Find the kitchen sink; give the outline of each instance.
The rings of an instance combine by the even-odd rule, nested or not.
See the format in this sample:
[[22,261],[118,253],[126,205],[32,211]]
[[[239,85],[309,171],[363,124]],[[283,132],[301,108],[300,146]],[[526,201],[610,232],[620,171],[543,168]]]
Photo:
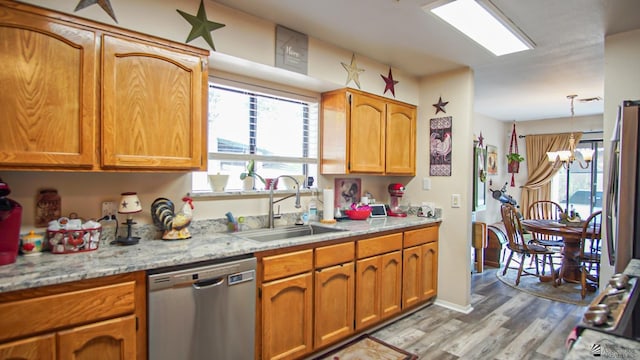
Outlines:
[[291,225],[293,226],[280,227],[269,229],[264,229],[252,230],[240,233],[239,235],[246,238],[257,241],[267,241],[280,240],[304,236],[314,235],[328,233],[345,231],[347,230],[314,225]]

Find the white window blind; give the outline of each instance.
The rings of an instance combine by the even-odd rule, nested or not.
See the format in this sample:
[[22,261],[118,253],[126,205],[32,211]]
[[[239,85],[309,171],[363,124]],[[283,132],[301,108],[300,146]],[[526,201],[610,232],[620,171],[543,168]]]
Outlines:
[[[256,163],[256,172],[264,178],[275,177],[282,175],[304,175],[317,179],[318,137],[318,106],[317,101],[299,96],[282,97],[282,92],[275,91],[271,93],[265,88],[260,91],[234,86],[209,83],[208,147],[208,174],[229,174],[227,190],[236,190],[241,189],[240,173],[244,172],[249,159],[254,159]],[[199,172],[193,174],[193,192],[210,191],[207,179],[207,173]],[[258,181],[256,186],[259,190],[263,185]]]

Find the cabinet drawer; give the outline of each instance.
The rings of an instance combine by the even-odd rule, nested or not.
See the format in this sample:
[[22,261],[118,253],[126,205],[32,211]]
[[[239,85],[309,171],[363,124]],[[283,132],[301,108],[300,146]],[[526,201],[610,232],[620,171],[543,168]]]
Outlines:
[[262,259],[263,269],[263,281],[267,281],[301,273],[311,270],[313,265],[313,249],[284,254],[266,257]]
[[438,241],[438,226],[433,226],[428,228],[406,231],[404,234],[404,248],[431,242]]
[[355,250],[355,246],[354,242],[348,242],[346,243],[316,248],[315,253],[315,267],[320,268],[340,264],[354,260]]
[[393,234],[357,241],[357,258],[360,259],[393,251],[398,250],[402,248],[402,233]]
[[0,340],[13,338],[43,331],[47,331],[69,326],[86,323],[132,313],[135,309],[135,281],[129,281],[115,284],[86,289],[3,303],[0,303],[0,330]]

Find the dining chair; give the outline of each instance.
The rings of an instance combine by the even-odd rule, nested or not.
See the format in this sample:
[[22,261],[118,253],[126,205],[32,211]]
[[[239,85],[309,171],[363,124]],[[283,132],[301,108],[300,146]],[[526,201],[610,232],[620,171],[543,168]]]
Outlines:
[[581,280],[581,296],[584,300],[587,290],[587,281],[591,281],[594,286],[597,286],[599,279],[601,253],[600,249],[601,231],[602,211],[596,211],[588,217],[583,225],[580,242],[580,254],[578,259],[580,264]]
[[[532,203],[528,209],[528,218],[538,220],[542,219],[551,220],[560,220],[560,215],[563,211],[562,206],[553,201],[547,200],[540,200]],[[564,247],[564,243],[562,239],[555,236],[533,232],[531,232],[532,236],[530,242],[536,244],[544,246],[548,248],[557,249]],[[561,264],[561,255],[556,263],[556,265]],[[543,266],[547,265],[543,261]]]
[[[503,276],[505,275],[512,260],[519,262],[518,272],[515,285],[519,285],[520,279],[522,275],[531,275],[539,277],[541,276],[538,265],[541,259],[543,263],[548,259],[551,269],[551,274],[553,286],[557,286],[556,275],[553,262],[550,257],[557,252],[544,246],[526,241],[524,235],[518,212],[516,208],[510,204],[501,204],[501,215],[506,230],[508,241],[507,248],[511,251],[503,271]],[[530,272],[524,268],[525,259],[530,256],[535,263],[535,273]],[[513,259],[515,253],[519,255],[519,259]],[[538,258],[541,254],[542,259]]]

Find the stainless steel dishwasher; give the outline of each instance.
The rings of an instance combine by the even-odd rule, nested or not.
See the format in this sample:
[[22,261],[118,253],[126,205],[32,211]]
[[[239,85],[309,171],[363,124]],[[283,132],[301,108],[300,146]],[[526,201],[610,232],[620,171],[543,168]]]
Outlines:
[[222,263],[202,265],[195,267],[148,271],[148,322],[149,360],[199,360],[254,359],[255,314],[256,288],[255,279],[256,259],[252,257]]

